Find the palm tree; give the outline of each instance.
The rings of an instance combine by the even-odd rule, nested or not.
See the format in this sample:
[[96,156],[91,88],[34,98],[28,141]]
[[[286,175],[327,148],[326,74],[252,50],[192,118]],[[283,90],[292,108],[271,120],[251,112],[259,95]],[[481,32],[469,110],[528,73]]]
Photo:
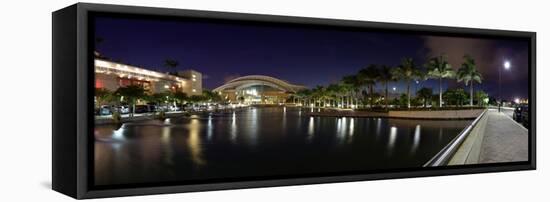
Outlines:
[[173,59],[166,59],[164,62],[164,66],[169,68],[170,69],[175,69],[178,65],[179,67],[179,62]]
[[457,81],[459,82],[464,81],[466,86],[470,85],[470,106],[473,106],[473,89],[474,81],[481,83],[482,81],[482,77],[481,73],[477,71],[475,61],[471,56],[465,54],[464,58],[464,62],[457,72]]
[[382,82],[385,88],[384,95],[385,107],[387,110],[388,106],[388,98],[389,100],[388,93],[388,83],[392,81],[394,81],[394,79],[392,75],[392,69],[391,67],[386,65],[382,65],[380,70],[378,80]]
[[419,79],[421,77],[421,73],[417,66],[415,64],[412,58],[404,58],[401,63],[398,67],[392,70],[392,75],[394,79],[400,80],[404,80],[407,84],[407,108],[410,108],[410,82],[415,79]]
[[310,90],[308,89],[303,89],[305,90],[301,90],[295,93],[294,96],[298,99],[299,103],[302,103],[302,106],[306,106],[307,108],[307,104],[306,102],[310,94]]
[[318,85],[319,86],[315,86],[317,87],[313,89],[313,96],[319,104],[319,107],[325,107],[326,105],[326,101],[329,97],[329,95],[326,88],[322,86]]
[[330,84],[327,88],[328,93],[330,98],[331,98],[331,105],[334,106],[338,107],[339,106],[338,102],[345,92],[342,90],[344,90],[342,86],[343,85],[335,84]]
[[353,107],[353,102],[356,98],[357,93],[358,93],[361,88],[362,84],[361,80],[355,75],[352,75],[348,76],[344,76],[342,79],[343,86],[346,90],[348,95],[348,106],[350,105],[349,103],[351,100],[351,104]]
[[430,99],[431,100],[433,93],[433,89],[424,87],[417,91],[417,95],[418,97],[423,99],[424,108],[425,107],[427,107],[427,103]]
[[439,83],[439,107],[442,107],[442,93],[443,95],[442,86],[442,80],[446,78],[454,78],[456,75],[456,73],[448,62],[446,56],[442,55],[439,55],[441,56],[430,58],[427,64],[425,64],[425,65],[428,71],[427,72],[427,76],[430,78],[438,79]]
[[373,107],[373,103],[374,99],[373,94],[374,94],[373,90],[374,86],[380,75],[379,69],[378,69],[376,65],[372,64],[365,68],[360,70],[358,74],[359,77],[363,84],[367,86],[369,94],[369,104],[371,108]]

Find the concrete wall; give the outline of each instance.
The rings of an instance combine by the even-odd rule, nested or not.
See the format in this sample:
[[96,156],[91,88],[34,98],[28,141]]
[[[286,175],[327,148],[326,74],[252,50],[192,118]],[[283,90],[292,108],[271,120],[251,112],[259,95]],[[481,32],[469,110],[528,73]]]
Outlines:
[[488,113],[485,113],[479,120],[470,132],[467,137],[453,156],[447,165],[458,165],[471,164],[475,164],[479,163],[482,142],[484,137],[486,127],[488,118]]
[[478,117],[483,111],[483,109],[468,109],[464,110],[454,110],[432,111],[389,111],[388,116],[391,117],[408,118],[415,119],[413,118],[422,119],[473,119]]

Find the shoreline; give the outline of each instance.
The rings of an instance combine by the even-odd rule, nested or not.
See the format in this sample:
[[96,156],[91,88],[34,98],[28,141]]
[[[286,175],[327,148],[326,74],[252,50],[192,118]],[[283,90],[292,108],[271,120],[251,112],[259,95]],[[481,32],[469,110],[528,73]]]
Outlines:
[[403,110],[395,111],[382,112],[362,111],[333,111],[311,112],[306,112],[307,115],[315,117],[343,117],[366,118],[387,118],[406,119],[431,120],[469,120],[477,118],[483,111],[485,109],[458,109],[456,110],[435,110],[431,111],[421,110],[401,111]]

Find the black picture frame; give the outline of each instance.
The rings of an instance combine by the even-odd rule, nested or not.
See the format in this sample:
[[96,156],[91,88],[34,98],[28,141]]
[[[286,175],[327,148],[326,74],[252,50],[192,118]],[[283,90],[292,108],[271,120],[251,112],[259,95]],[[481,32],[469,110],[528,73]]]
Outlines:
[[[480,29],[404,24],[296,17],[219,12],[114,5],[79,3],[53,12],[52,17],[52,126],[52,189],[78,199],[104,197],[156,194],[231,189],[340,182],[417,177],[527,170],[536,170],[536,32],[527,32]],[[109,13],[113,15],[130,16],[134,15],[161,18],[195,18],[199,19],[240,21],[250,23],[281,23],[294,26],[315,26],[332,27],[340,29],[369,29],[434,34],[443,34],[447,36],[461,36],[517,38],[528,40],[530,44],[529,61],[529,106],[530,110],[529,141],[529,161],[523,162],[455,166],[433,167],[411,170],[390,170],[378,173],[333,174],[324,176],[295,176],[277,179],[268,178],[264,179],[260,178],[231,181],[218,181],[195,184],[175,184],[161,183],[135,187],[111,187],[98,189],[88,182],[92,173],[93,149],[90,144],[93,140],[92,130],[94,125],[93,114],[93,86],[94,75],[93,68],[93,41],[90,36],[90,27],[92,16],[97,13]]]

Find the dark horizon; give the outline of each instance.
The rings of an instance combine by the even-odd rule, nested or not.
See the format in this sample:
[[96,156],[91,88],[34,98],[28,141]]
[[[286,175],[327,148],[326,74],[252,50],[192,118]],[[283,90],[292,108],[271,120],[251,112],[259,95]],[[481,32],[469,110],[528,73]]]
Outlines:
[[[477,67],[484,77],[482,83],[474,85],[475,89],[482,89],[492,97],[498,97],[498,68],[502,68],[502,99],[528,98],[528,42],[515,40],[447,37],[396,33],[366,32],[273,26],[242,25],[236,24],[219,24],[207,22],[188,22],[98,17],[96,20],[95,35],[104,41],[96,46],[96,50],[106,57],[129,64],[161,72],[195,69],[203,74],[203,86],[208,89],[212,89],[235,77],[256,74],[271,76],[310,87],[338,82],[343,76],[353,74],[371,64],[397,66],[403,57],[412,57],[418,66],[422,66],[428,57],[446,54],[454,69],[460,66],[464,54],[470,54],[476,61]],[[424,87],[433,88],[434,93],[438,92],[437,82],[431,79],[420,83],[417,89]],[[177,69],[170,69],[162,66],[165,59],[173,59],[179,62]],[[395,86],[401,94],[406,91],[406,84],[401,81],[390,84],[390,88]],[[447,80],[444,89],[448,87],[464,87],[463,83]],[[503,62],[508,60],[511,64],[510,70],[503,70]],[[376,89],[381,90],[383,86],[377,85]],[[411,92],[416,88],[412,83]]]

